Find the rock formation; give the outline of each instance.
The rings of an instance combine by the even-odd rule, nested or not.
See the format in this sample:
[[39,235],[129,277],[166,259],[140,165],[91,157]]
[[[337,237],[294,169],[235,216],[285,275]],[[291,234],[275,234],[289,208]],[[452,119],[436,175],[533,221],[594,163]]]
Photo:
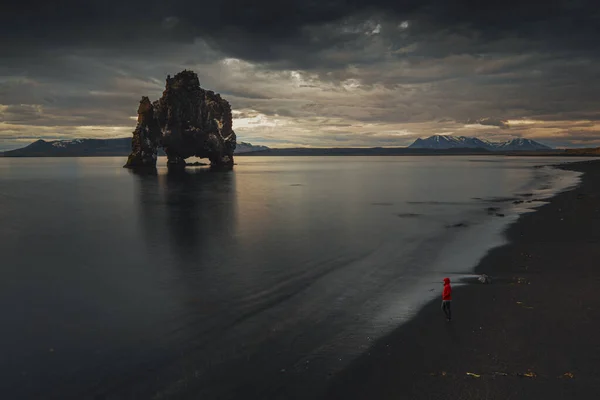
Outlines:
[[144,96],[140,102],[138,109],[138,122],[136,128],[133,133],[132,144],[132,151],[127,160],[126,167],[156,167],[157,152],[161,136],[161,130],[156,119],[154,117],[154,108],[148,97]]
[[208,158],[212,166],[233,166],[233,155],[236,145],[236,136],[232,128],[231,108],[228,102],[213,92],[202,89],[197,76],[194,72],[185,70],[172,77],[167,76],[166,87],[161,98],[152,104],[147,97],[143,97],[138,108],[138,124],[133,133],[132,150],[125,166],[130,168],[147,167],[156,167],[157,152],[159,145],[163,148],[168,158],[167,165],[171,167],[184,167],[186,158],[194,156],[201,158]]

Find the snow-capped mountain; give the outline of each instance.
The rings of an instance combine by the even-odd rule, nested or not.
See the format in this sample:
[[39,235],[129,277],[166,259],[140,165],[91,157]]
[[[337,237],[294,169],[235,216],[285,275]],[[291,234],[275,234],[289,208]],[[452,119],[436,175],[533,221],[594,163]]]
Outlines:
[[497,145],[497,150],[502,151],[511,151],[528,150],[532,151],[543,150],[550,150],[551,148],[547,146],[540,143],[534,141],[530,139],[518,138],[519,139],[514,139]]
[[442,135],[435,135],[425,139],[418,139],[408,148],[423,149],[441,149],[464,148],[483,149],[491,151],[530,151],[549,150],[552,148],[529,139],[518,138],[505,142],[493,142],[473,137]]
[[[0,153],[4,157],[72,157],[95,156],[127,156],[131,151],[131,137],[126,138],[102,139],[86,139],[56,140],[52,141],[38,140],[23,148]],[[239,142],[234,153],[237,154],[268,150],[267,146],[257,146],[244,142]],[[159,148],[159,155],[164,155],[164,151]]]
[[461,136],[437,135],[424,139],[418,139],[408,148],[435,149],[467,148],[481,148],[488,149],[491,145],[491,143],[477,138],[472,138]]
[[249,143],[245,142],[238,142],[236,146],[235,153],[233,154],[239,154],[252,152],[268,150],[269,149],[267,146],[257,145],[253,145]]

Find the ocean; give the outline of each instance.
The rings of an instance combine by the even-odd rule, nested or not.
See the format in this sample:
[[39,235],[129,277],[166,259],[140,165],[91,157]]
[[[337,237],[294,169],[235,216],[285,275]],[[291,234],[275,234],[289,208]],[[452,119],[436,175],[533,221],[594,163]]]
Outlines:
[[3,398],[20,399],[109,399],[134,398],[271,399],[312,398],[334,374],[441,293],[443,276],[458,282],[468,275],[489,249],[504,243],[503,230],[523,212],[531,212],[554,194],[578,184],[578,173],[553,169],[549,165],[578,159],[486,156],[404,157],[237,157],[234,171],[212,171],[201,167],[170,174],[161,158],[157,174],[137,173],[121,168],[124,158],[0,158],[0,314],[3,318],[0,340],[0,392]]

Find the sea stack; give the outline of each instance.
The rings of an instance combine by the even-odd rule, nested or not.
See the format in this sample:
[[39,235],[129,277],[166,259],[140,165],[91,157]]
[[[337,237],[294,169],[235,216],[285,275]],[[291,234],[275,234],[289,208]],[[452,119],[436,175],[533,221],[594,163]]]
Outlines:
[[167,155],[169,167],[186,167],[185,159],[191,157],[208,158],[213,167],[233,167],[233,155],[236,145],[236,136],[232,128],[232,117],[230,104],[218,94],[201,88],[198,77],[193,71],[184,70],[173,77],[167,76],[165,89],[161,98],[151,103],[148,97],[142,97],[138,110],[138,123],[133,133],[132,151],[124,167],[131,168],[155,168],[158,148],[162,147]]

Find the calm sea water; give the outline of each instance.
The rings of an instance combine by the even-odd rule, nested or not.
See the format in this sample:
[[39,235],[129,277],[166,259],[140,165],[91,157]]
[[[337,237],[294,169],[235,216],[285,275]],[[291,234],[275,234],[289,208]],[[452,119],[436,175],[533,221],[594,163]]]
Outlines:
[[[0,316],[0,392],[3,398],[132,398],[257,399],[306,397],[355,356],[368,349],[372,342],[410,317],[428,300],[438,296],[443,276],[465,276],[490,247],[503,243],[502,230],[522,211],[538,202],[513,205],[514,199],[541,199],[577,183],[577,174],[534,165],[548,165],[564,160],[535,158],[471,157],[301,157],[281,158],[238,157],[234,172],[210,172],[202,168],[174,174],[161,167],[156,175],[136,174],[122,168],[123,158],[16,159],[0,158]],[[499,207],[504,218],[488,212],[487,207]]]

